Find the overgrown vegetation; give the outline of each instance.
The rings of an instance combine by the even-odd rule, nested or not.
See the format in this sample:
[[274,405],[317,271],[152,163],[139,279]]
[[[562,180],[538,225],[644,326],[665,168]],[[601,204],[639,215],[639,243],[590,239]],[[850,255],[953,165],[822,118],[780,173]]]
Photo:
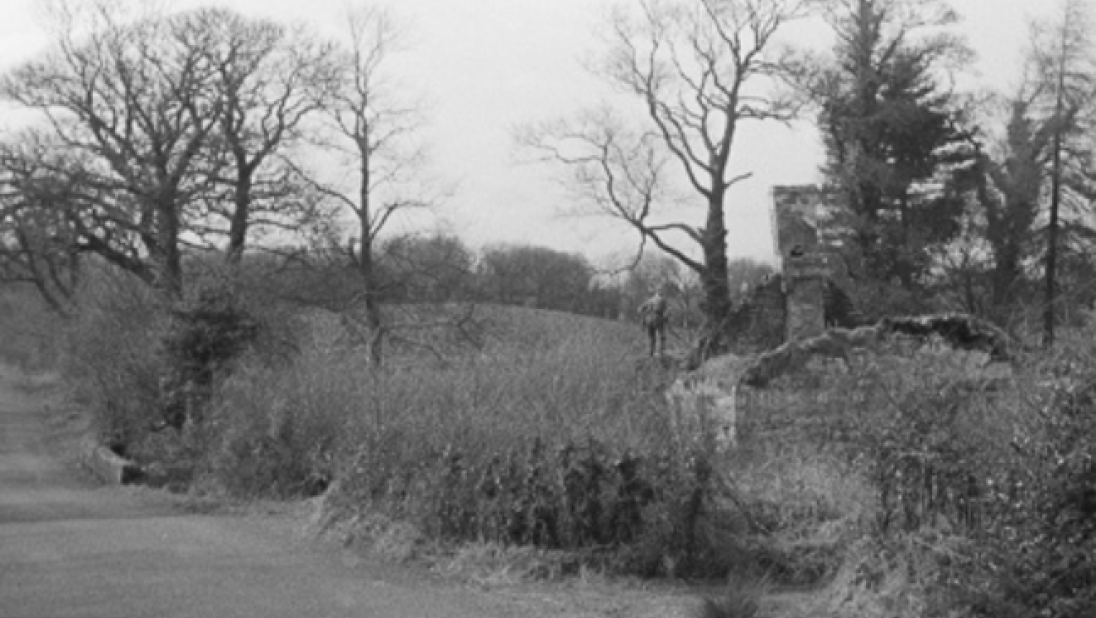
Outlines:
[[[816,576],[795,566],[794,553],[768,544],[767,516],[787,498],[808,513],[827,498],[820,491],[808,498],[749,496],[744,487],[765,493],[774,454],[760,456],[731,479],[704,428],[676,417],[661,396],[654,375],[636,371],[643,340],[632,326],[559,313],[499,307],[473,307],[475,332],[455,333],[453,324],[435,320],[444,307],[422,312],[433,347],[394,346],[384,367],[373,366],[336,316],[323,311],[277,312],[241,297],[247,286],[206,283],[169,306],[128,277],[105,271],[85,281],[83,301],[90,307],[62,329],[63,369],[96,417],[98,430],[119,449],[152,469],[168,469],[196,490],[249,498],[323,496],[330,525],[383,520],[411,531],[406,542],[437,548],[469,543],[540,548],[554,557],[556,573],[585,567],[650,576],[717,576],[739,571],[751,577],[779,568],[785,581],[812,581]],[[802,459],[797,472],[806,476],[817,460]],[[271,353],[273,335],[292,340]],[[378,539],[390,526],[368,533]]]
[[61,372],[69,379],[80,402],[87,404],[93,415],[101,439],[120,453],[125,453],[159,421],[160,394],[159,383],[165,368],[159,344],[168,324],[168,307],[156,293],[125,275],[106,270],[95,277],[89,277],[77,294],[83,309],[61,327]]
[[164,425],[180,431],[187,422],[200,425],[202,409],[207,407],[219,379],[232,370],[232,365],[256,339],[259,333],[259,326],[240,303],[231,287],[207,284],[199,288],[171,309],[171,318],[160,340],[166,374],[160,379],[161,411]]
[[[1075,344],[1052,355],[1036,355],[1007,370],[1002,365],[986,367],[983,355],[946,351],[911,342],[896,341],[886,353],[855,359],[849,373],[816,368],[814,379],[791,375],[768,391],[751,391],[746,398],[746,430],[750,444],[779,437],[784,443],[824,445],[837,459],[811,468],[821,475],[839,474],[843,465],[858,474],[858,497],[829,490],[845,507],[838,535],[825,517],[813,515],[793,546],[829,550],[815,555],[826,575],[815,601],[795,616],[1088,616],[1094,611],[1091,541],[1093,480],[1091,468],[1094,411],[1089,378],[1096,359],[1089,328],[1073,333]],[[782,539],[781,526],[774,524],[775,538]],[[801,552],[795,564],[807,564]]]
[[304,348],[294,364],[268,369],[254,364],[227,381],[211,413],[212,480],[241,494],[307,495],[327,489],[326,502],[335,520],[379,514],[414,526],[424,538],[442,542],[479,542],[573,551],[602,566],[643,573],[704,574],[730,566],[710,538],[716,486],[712,446],[697,437],[674,438],[665,404],[636,381],[633,360],[637,339],[627,327],[562,314],[482,309],[483,349],[469,348],[443,365],[406,356],[385,368],[372,368],[341,337],[321,338]]
[[[246,498],[323,496],[325,524],[360,542],[384,544],[398,556],[439,556],[459,547],[536,547],[544,576],[588,569],[653,576],[738,578],[740,595],[711,599],[704,611],[751,611],[765,591],[790,586],[815,590],[804,616],[1025,616],[1051,608],[1049,616],[1090,616],[1093,607],[1094,385],[1096,354],[1091,328],[1076,333],[1075,344],[987,372],[983,353],[951,351],[912,340],[894,340],[876,355],[851,358],[849,370],[822,364],[741,395],[741,446],[720,454],[701,423],[688,430],[634,362],[643,342],[630,326],[559,313],[498,307],[463,308],[476,318],[465,333],[435,318],[453,307],[421,308],[433,347],[395,346],[386,366],[371,365],[335,315],[322,311],[277,310],[246,298],[246,285],[208,282],[169,307],[130,278],[105,271],[88,278],[80,293],[85,309],[56,329],[61,368],[97,418],[99,431],[147,465],[175,470],[192,490]],[[186,376],[194,392],[183,423],[161,426],[172,401],[164,376]],[[8,292],[7,307],[33,309],[26,296]],[[7,346],[9,361],[30,357]],[[24,309],[19,320],[36,319]]]
[[[57,14],[54,48],[0,77],[0,96],[39,121],[0,142],[0,356],[27,369],[58,368],[94,419],[100,438],[172,488],[248,499],[322,497],[326,525],[404,556],[478,546],[487,554],[527,548],[554,574],[591,568],[647,576],[730,578],[736,587],[703,605],[705,616],[753,616],[768,588],[798,587],[814,593],[801,616],[1082,618],[1096,615],[1096,359],[1091,216],[1091,53],[1081,0],[1070,0],[1026,56],[1035,69],[1000,109],[970,110],[947,73],[968,60],[946,2],[868,1],[821,3],[837,41],[831,57],[817,62],[761,62],[781,26],[817,2],[684,1],[623,6],[612,13],[602,74],[648,103],[639,124],[605,109],[529,131],[524,145],[564,166],[580,201],[627,224],[644,239],[628,276],[601,278],[584,257],[540,247],[492,246],[476,256],[454,236],[378,238],[392,214],[433,204],[416,139],[398,145],[422,126],[418,108],[394,91],[375,97],[400,33],[386,10],[352,16],[342,43],[220,8],[167,13],[133,2]],[[746,262],[728,263],[725,208],[734,185],[749,176],[731,169],[739,121],[794,118],[809,98],[825,135],[827,191],[838,197],[832,232],[841,235],[842,293],[866,320],[963,308],[1026,340],[1039,315],[1047,351],[990,371],[987,356],[940,349],[939,342],[893,339],[880,351],[837,368],[821,363],[740,396],[742,441],[728,453],[718,449],[706,418],[686,418],[661,393],[674,374],[660,359],[637,366],[642,340],[633,325],[577,317],[576,312],[619,319],[657,286],[675,299],[673,316],[699,361],[722,350],[768,348],[784,335],[784,284]],[[340,133],[354,153],[347,187],[303,164]],[[706,206],[704,225],[662,218],[682,185]],[[296,231],[288,258],[253,254],[264,231]],[[799,94],[746,86],[790,77]],[[340,208],[356,216],[356,238],[338,226]],[[670,257],[641,259],[648,242]],[[670,242],[681,231],[692,252]],[[229,62],[239,50],[255,64]]]

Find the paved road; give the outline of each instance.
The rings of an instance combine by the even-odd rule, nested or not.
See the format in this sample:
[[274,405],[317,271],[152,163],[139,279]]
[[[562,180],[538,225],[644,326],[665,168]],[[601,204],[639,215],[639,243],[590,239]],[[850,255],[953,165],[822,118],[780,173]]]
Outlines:
[[34,618],[99,617],[106,618],[241,617],[274,618],[372,617],[399,618],[513,616],[516,608],[481,592],[368,561],[350,563],[336,551],[295,535],[283,519],[273,518],[185,514],[156,492],[96,486],[54,452],[59,444],[44,421],[43,398],[15,389],[11,375],[0,371],[0,618]]

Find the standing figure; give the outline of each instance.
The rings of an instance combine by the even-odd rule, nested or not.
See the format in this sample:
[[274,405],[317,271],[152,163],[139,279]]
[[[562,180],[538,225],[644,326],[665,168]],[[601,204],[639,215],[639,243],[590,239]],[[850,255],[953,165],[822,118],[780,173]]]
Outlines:
[[649,344],[649,355],[654,357],[656,353],[665,354],[665,339],[667,323],[667,313],[668,309],[667,300],[660,291],[656,291],[653,295],[640,306],[638,311],[641,322],[647,333]]

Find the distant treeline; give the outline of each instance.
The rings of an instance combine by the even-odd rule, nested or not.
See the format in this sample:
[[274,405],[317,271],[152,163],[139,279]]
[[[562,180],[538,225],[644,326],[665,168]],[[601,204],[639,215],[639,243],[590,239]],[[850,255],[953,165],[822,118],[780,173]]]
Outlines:
[[[698,326],[702,317],[697,307],[701,295],[697,278],[670,259],[651,256],[640,260],[634,267],[618,272],[594,264],[585,256],[530,244],[495,244],[476,250],[453,234],[412,234],[390,238],[378,249],[375,264],[379,298],[386,303],[478,302],[554,310],[610,319],[634,320],[637,306],[658,288],[672,298],[672,319],[683,326]],[[352,304],[361,291],[361,281],[345,256],[355,247],[325,247],[250,253],[244,260],[245,267],[271,271],[277,276],[260,278],[279,289],[276,295],[337,310]],[[774,269],[769,265],[747,259],[732,260],[731,286],[740,294]]]

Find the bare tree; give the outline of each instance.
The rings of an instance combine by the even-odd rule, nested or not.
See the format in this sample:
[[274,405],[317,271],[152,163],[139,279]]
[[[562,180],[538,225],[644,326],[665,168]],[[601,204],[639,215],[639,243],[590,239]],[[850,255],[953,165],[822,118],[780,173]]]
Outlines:
[[6,75],[0,83],[1,96],[26,108],[38,111],[52,130],[57,146],[74,154],[67,161],[75,164],[62,172],[81,179],[81,208],[78,215],[80,249],[94,252],[174,296],[182,290],[181,238],[185,230],[186,212],[208,188],[209,171],[202,153],[221,116],[223,103],[212,87],[216,70],[205,51],[212,47],[211,34],[195,15],[125,14],[116,3],[99,2],[93,5],[61,5],[53,50]]
[[11,142],[0,146],[0,283],[23,283],[33,285],[50,308],[61,314],[68,314],[79,279],[81,262],[71,204],[75,198],[68,178],[41,163],[41,142],[49,138],[36,131],[25,131]]
[[[615,119],[612,111],[588,112],[575,121],[533,128],[520,137],[523,144],[572,169],[577,186],[597,210],[628,223],[641,237],[641,245],[650,242],[697,273],[704,291],[702,308],[706,322],[700,353],[708,356],[725,348],[725,321],[732,307],[728,283],[727,208],[730,189],[751,174],[733,172],[730,159],[741,122],[770,120],[789,121],[797,110],[792,97],[780,96],[772,86],[778,71],[774,37],[784,24],[805,13],[806,0],[643,0],[618,7],[610,16],[606,38],[607,51],[598,70],[607,81],[642,104],[646,126],[635,131]],[[678,172],[693,201],[701,200],[706,212],[701,225],[665,218],[678,186],[670,172]]]
[[377,241],[395,214],[431,205],[433,199],[424,194],[421,173],[424,154],[415,134],[424,122],[423,103],[408,98],[406,90],[392,78],[389,69],[393,56],[401,50],[402,31],[394,16],[383,8],[365,7],[347,13],[347,44],[337,56],[338,84],[324,108],[334,136],[326,145],[338,155],[348,181],[342,184],[313,181],[318,190],[352,213],[355,220],[357,239],[351,242],[349,253],[360,276],[363,291],[360,296],[369,337],[370,354],[375,363],[381,363],[384,330],[380,304],[382,291],[376,268]]
[[268,20],[247,18],[223,9],[203,9],[196,16],[214,35],[215,46],[206,51],[214,68],[217,92],[221,98],[223,111],[214,137],[220,150],[213,155],[226,157],[225,165],[218,167],[217,186],[224,189],[215,192],[207,202],[210,214],[227,224],[226,259],[238,264],[246,245],[249,229],[255,226],[295,229],[303,217],[310,216],[314,202],[304,199],[309,192],[296,179],[292,168],[278,156],[302,141],[301,131],[308,116],[322,107],[325,98],[334,84],[335,73],[331,58],[334,46],[322,42],[301,28],[289,28]]

